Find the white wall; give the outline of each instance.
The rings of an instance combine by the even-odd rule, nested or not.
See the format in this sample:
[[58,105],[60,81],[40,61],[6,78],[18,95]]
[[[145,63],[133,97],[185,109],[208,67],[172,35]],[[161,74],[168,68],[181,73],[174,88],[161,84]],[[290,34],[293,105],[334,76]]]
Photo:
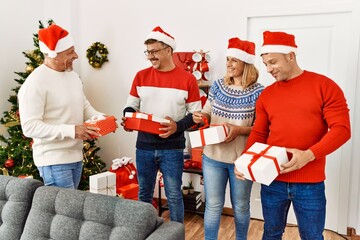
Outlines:
[[[43,11],[43,1],[38,0],[34,1],[20,0],[15,0],[11,1],[0,1],[0,83],[0,108],[1,118],[4,111],[8,111],[11,105],[7,100],[10,95],[15,93],[10,90],[18,85],[14,80],[18,76],[13,73],[16,71],[25,71],[25,60],[28,60],[23,56],[22,51],[33,50],[32,34],[36,32],[38,28],[38,21],[40,16],[41,18]],[[6,129],[0,124],[0,134],[6,133]]]
[[[313,4],[324,4],[325,8],[338,3],[354,3],[354,10],[359,14],[360,5],[357,0],[295,0],[291,1],[275,0],[270,3],[265,0],[246,1],[242,0],[214,1],[203,0],[170,2],[165,0],[142,1],[116,0],[79,0],[75,1],[67,0],[30,1],[22,0],[2,0],[0,4],[0,29],[1,33],[0,42],[0,51],[2,55],[0,59],[0,108],[1,112],[8,110],[7,98],[15,84],[13,71],[22,71],[25,66],[21,52],[28,49],[32,50],[32,33],[37,32],[37,21],[52,18],[55,22],[69,30],[74,37],[79,58],[75,66],[83,81],[86,94],[96,108],[109,114],[113,114],[120,119],[132,80],[137,71],[149,65],[144,56],[143,52],[145,48],[143,42],[146,36],[155,26],[159,25],[175,37],[177,41],[177,51],[185,51],[200,50],[209,51],[212,58],[210,65],[214,79],[222,76],[225,71],[225,53],[228,38],[235,36],[246,39],[247,29],[247,24],[243,16],[247,11],[259,9],[263,12],[276,8],[280,4],[291,9],[288,14],[295,13],[300,5],[302,9],[311,9]],[[360,126],[360,114],[358,109],[360,104],[360,97],[349,94],[354,104],[352,111],[352,126],[353,136],[350,142],[352,171],[350,186],[348,226],[357,227],[357,232],[360,232],[359,205],[360,192],[359,179],[359,164],[357,158],[359,151],[355,146],[359,146]],[[130,156],[134,157],[136,133],[126,133],[121,128],[115,134],[111,134],[100,139],[98,144],[101,148],[100,154],[105,162],[110,165],[112,159],[121,156]],[[97,41],[104,43],[109,49],[109,62],[104,64],[100,70],[95,70],[87,63],[86,50],[92,43]],[[348,89],[360,90],[358,86],[347,86]],[[354,27],[355,34],[359,34],[359,28]],[[0,126],[0,133],[4,132],[4,128]],[[359,73],[356,77],[360,82]],[[350,67],[360,67],[359,64]]]

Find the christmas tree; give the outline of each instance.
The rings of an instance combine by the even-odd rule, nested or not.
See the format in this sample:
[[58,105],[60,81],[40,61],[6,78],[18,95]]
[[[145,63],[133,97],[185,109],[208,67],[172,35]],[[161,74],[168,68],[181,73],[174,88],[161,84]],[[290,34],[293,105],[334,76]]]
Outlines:
[[[15,93],[9,97],[8,100],[11,104],[11,109],[4,112],[4,116],[0,119],[0,123],[6,127],[9,136],[0,135],[0,174],[15,176],[32,176],[33,178],[41,180],[39,173],[33,161],[32,154],[32,139],[25,137],[22,132],[20,121],[17,99],[18,92],[21,86],[32,71],[43,63],[44,57],[39,48],[38,34],[33,34],[33,41],[35,48],[34,50],[27,52],[23,52],[23,54],[27,59],[25,72],[14,72],[18,77],[15,81],[19,84],[11,90]],[[84,141],[83,156],[83,173],[79,188],[86,191],[89,187],[89,176],[104,171],[106,166],[105,164],[97,154],[100,148],[96,146],[96,142],[94,141]],[[39,29],[45,28],[40,20],[39,20]],[[51,25],[53,21],[49,20],[47,25]]]

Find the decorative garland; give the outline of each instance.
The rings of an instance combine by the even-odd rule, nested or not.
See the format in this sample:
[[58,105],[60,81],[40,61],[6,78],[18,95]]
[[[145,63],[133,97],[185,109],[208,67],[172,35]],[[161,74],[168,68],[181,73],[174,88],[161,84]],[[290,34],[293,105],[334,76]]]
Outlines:
[[108,60],[107,56],[109,53],[106,46],[103,44],[99,42],[94,42],[87,50],[87,56],[89,64],[93,67],[97,69],[101,68],[102,64],[106,62],[108,62]]

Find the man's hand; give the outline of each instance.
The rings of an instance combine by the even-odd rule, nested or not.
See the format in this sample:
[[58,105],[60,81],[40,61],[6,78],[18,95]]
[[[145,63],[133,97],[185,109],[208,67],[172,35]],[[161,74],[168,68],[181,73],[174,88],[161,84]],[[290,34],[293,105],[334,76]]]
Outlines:
[[310,149],[304,151],[302,150],[291,148],[287,148],[286,151],[292,153],[292,157],[289,161],[289,162],[282,165],[280,166],[283,168],[280,172],[280,174],[291,172],[295,170],[301,169],[303,167],[307,164],[315,159],[315,157],[313,153]]
[[199,123],[204,124],[204,120],[205,114],[204,116],[201,112],[197,111],[195,112],[193,112],[192,116],[193,120],[195,123]]
[[126,117],[122,117],[121,127],[122,125],[124,129],[124,130],[128,132],[132,132],[133,130],[125,128],[125,122],[127,118]]
[[99,137],[101,136],[98,132],[100,129],[96,127],[80,125],[76,125],[75,128],[75,139],[86,140],[93,140],[93,137],[91,136],[95,136]]
[[162,127],[163,126],[165,127],[158,129],[160,130],[166,132],[158,135],[162,138],[167,138],[171,135],[177,131],[177,125],[175,121],[171,118],[167,116],[164,118],[170,120],[170,122],[168,123],[161,123]]
[[237,179],[241,180],[245,180],[244,174],[238,171],[235,165],[234,168],[234,172]]

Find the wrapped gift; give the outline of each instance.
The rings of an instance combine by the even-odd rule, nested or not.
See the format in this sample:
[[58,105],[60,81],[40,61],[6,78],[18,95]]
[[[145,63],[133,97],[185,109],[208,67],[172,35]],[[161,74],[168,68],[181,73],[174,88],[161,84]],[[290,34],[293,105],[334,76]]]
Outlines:
[[245,152],[235,161],[235,165],[238,171],[244,174],[244,177],[250,180],[258,182],[266,185],[270,185],[273,180],[279,175],[281,168],[280,166],[285,163],[288,162],[288,158],[286,150],[284,147],[271,146],[266,144],[258,143],[256,142]]
[[125,128],[128,129],[155,134],[161,134],[165,132],[160,130],[158,129],[165,127],[160,124],[161,123],[169,123],[171,122],[167,119],[162,118],[154,116],[150,114],[138,112],[126,112],[125,115],[126,118],[125,123]]
[[202,169],[202,161],[203,147],[195,147],[197,148],[192,148],[191,151],[191,160],[198,163],[198,168]]
[[[98,116],[94,116],[90,119],[86,121],[85,121],[84,125],[87,126],[91,126],[96,127],[100,129],[100,130],[97,132],[103,136],[107,134],[115,131],[117,127],[116,121],[114,116],[110,116],[96,115]],[[91,137],[95,138],[98,136],[93,136]]]
[[98,173],[100,174],[91,175],[89,179],[89,184],[90,192],[103,194],[105,195],[116,196],[116,174],[112,172],[106,171],[108,172]]
[[126,199],[136,199],[138,195],[138,192],[139,188],[138,184],[133,183],[126,185],[116,189],[120,197],[122,197]]
[[207,128],[202,128],[196,131],[190,132],[189,133],[190,141],[192,148],[208,145],[220,143],[224,141],[228,133],[228,128],[224,125],[211,125]]
[[137,172],[136,168],[132,162],[131,164],[132,158],[130,157],[124,157],[120,158],[117,158],[113,160],[112,159],[112,164],[109,170],[111,172],[115,173],[116,175],[116,186],[117,194],[120,194],[119,189],[124,186],[127,185],[132,184],[136,184],[138,183],[137,176],[136,177]]

